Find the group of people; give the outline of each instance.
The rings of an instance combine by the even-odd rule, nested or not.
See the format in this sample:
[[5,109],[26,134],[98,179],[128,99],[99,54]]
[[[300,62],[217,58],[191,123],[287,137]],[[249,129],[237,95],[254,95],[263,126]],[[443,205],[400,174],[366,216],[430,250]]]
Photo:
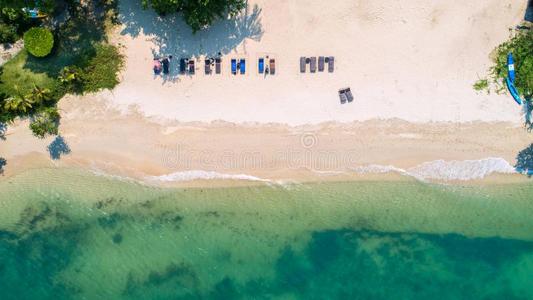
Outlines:
[[162,71],[163,74],[169,74],[170,70],[170,60],[172,59],[172,55],[169,55],[171,56],[160,58],[154,58],[153,65],[153,70],[155,75],[160,75]]

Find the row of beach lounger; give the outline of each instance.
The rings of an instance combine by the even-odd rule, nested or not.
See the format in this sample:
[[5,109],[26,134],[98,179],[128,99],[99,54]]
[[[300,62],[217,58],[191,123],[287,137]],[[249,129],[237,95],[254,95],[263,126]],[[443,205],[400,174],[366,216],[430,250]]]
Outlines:
[[[263,74],[275,74],[276,70],[275,59],[266,57],[266,58],[260,57],[262,58],[258,58],[258,73]],[[154,59],[154,72],[156,75],[161,73],[165,74],[169,74],[169,67],[172,56]],[[221,74],[221,70],[222,58],[218,57],[205,59],[205,74],[209,75],[212,74],[212,68],[213,64],[215,68],[215,74]],[[180,74],[195,74],[195,62],[193,59],[181,58],[179,62],[179,70]],[[315,73],[317,70],[317,57],[300,57],[300,72],[305,74],[307,64],[310,64],[310,73]],[[246,61],[243,57],[239,59],[231,59],[231,73],[235,75],[238,73],[242,74],[246,74]],[[325,68],[325,64],[328,63],[328,72],[334,72],[334,56],[325,57],[321,55],[318,59],[318,72],[323,72]],[[341,104],[352,102],[354,98],[350,88],[343,88],[338,91]]]
[[[328,72],[332,73],[334,70],[334,64],[335,60],[333,56],[326,57],[322,56],[318,56],[318,66],[317,63],[317,57],[300,57],[300,72],[305,73],[307,68],[307,64],[309,64],[309,69],[311,73],[320,72],[324,72],[326,63],[328,66]],[[269,74],[274,75],[276,71],[275,59],[271,58],[258,58],[258,74]],[[205,59],[205,74],[209,75],[212,74],[212,66],[214,66],[215,74],[221,74],[222,68],[222,58],[218,57]],[[179,73],[183,74],[187,73],[193,75],[195,74],[195,60],[186,58],[181,58],[179,62]],[[154,73],[159,74],[162,70],[164,74],[169,74],[169,64],[172,56],[161,59],[154,59]],[[240,59],[231,59],[231,73],[235,75],[238,73],[242,74],[246,74],[246,60],[242,58]]]
[[[311,73],[315,73],[317,70],[317,57],[300,57],[300,71],[301,73],[305,73],[307,64],[309,64],[310,68],[309,68]],[[318,56],[318,72],[323,72],[325,68],[325,64],[328,64],[328,72],[332,73],[334,70],[334,64],[335,60],[333,56],[326,57],[322,56]]]
[[[216,58],[209,58],[204,60],[205,67],[204,71],[206,75],[211,75],[213,72],[212,67],[214,66],[215,74],[221,74],[222,70],[222,59],[218,57]],[[258,58],[258,74],[270,74],[274,75],[276,68],[275,63],[275,59],[268,59],[265,62],[265,58]],[[181,58],[179,64],[179,73],[183,74],[187,73],[193,75],[195,74],[195,62],[193,59]],[[235,75],[239,73],[242,74],[246,74],[246,60],[242,58],[240,59],[231,59],[231,73]]]

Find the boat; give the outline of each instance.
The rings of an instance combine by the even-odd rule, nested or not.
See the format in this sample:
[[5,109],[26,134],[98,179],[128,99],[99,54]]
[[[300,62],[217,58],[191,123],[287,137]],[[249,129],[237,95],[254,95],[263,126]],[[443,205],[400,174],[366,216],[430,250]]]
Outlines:
[[514,85],[511,81],[509,77],[506,77],[506,84],[509,91],[514,99],[517,103],[517,104],[522,105],[523,102],[521,98],[520,98],[515,86]]

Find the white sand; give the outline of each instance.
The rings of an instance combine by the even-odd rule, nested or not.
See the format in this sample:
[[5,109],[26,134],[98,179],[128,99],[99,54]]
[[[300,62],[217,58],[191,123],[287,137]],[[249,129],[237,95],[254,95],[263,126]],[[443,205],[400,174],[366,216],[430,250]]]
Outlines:
[[102,174],[146,180],[151,183],[195,185],[198,178],[209,179],[203,186],[212,186],[212,180],[217,179],[239,183],[243,180],[255,183],[267,181],[279,183],[313,181],[375,179],[374,175],[387,174],[393,172],[423,180],[452,181],[484,178],[492,174],[513,173],[517,154],[531,145],[531,135],[521,127],[508,123],[427,123],[417,124],[396,120],[376,120],[348,123],[326,123],[318,125],[289,126],[277,125],[238,125],[226,122],[202,123],[169,122],[163,125],[136,114],[125,115],[108,107],[106,103],[90,95],[84,97],[68,96],[60,105],[62,116],[60,132],[71,153],[60,153],[58,147],[52,148],[60,159],[53,160],[48,150],[55,137],[37,139],[31,135],[27,122],[18,122],[8,128],[6,141],[1,141],[1,154],[8,162],[5,171],[6,179],[31,169],[57,167],[76,167]]
[[[127,57],[127,65],[122,75],[122,82],[115,90],[84,96],[66,96],[59,104],[62,114],[60,133],[72,151],[52,161],[47,149],[54,138],[39,140],[31,136],[27,122],[19,122],[9,127],[0,155],[9,161],[5,171],[6,179],[32,168],[49,167],[77,167],[130,178],[188,181],[200,178],[271,180],[276,182],[326,180],[347,180],[360,173],[379,173],[393,171],[420,179],[451,180],[478,179],[492,174],[513,172],[516,155],[531,144],[531,136],[521,126],[520,109],[509,96],[478,94],[471,88],[478,74],[484,74],[490,65],[489,52],[508,37],[508,29],[523,18],[526,1],[474,0],[461,2],[454,0],[395,0],[325,1],[287,1],[253,0],[247,14],[236,21],[221,21],[211,29],[193,36],[179,18],[158,19],[154,12],[141,10],[137,0],[121,0],[122,21],[125,25],[117,36]],[[202,60],[194,76],[154,77],[151,70],[153,54],[175,55],[172,72],[176,75],[179,56],[211,55],[223,51],[225,61],[222,75],[204,76]],[[336,59],[335,73],[299,74],[299,60],[300,56],[334,55]],[[277,75],[264,78],[257,74],[256,58],[266,53],[277,60]],[[229,59],[247,57],[247,75],[232,76],[229,71]],[[349,85],[357,98],[353,103],[340,105],[336,90]],[[256,122],[262,124],[234,124],[242,122]],[[287,123],[292,126],[262,123]],[[207,123],[214,120],[228,121]]]
[[[471,88],[480,75],[485,75],[490,65],[489,53],[500,43],[509,37],[509,29],[523,20],[526,1],[508,0],[433,0],[396,0],[320,1],[296,0],[288,1],[256,0],[250,1],[246,16],[241,16],[236,22],[220,21],[207,31],[193,35],[179,17],[173,16],[160,19],[151,11],[142,11],[138,0],[121,0],[121,18],[125,25],[117,38],[126,46],[127,64],[120,86],[111,95],[103,94],[121,108],[136,107],[146,115],[182,121],[278,122],[292,124],[318,123],[326,121],[344,122],[377,118],[398,118],[415,122],[440,121],[465,122],[477,120],[521,122],[520,109],[509,96],[478,93]],[[299,56],[333,55],[336,59],[335,73],[299,74]],[[176,57],[172,64],[173,79],[154,78],[151,71],[153,52]],[[203,54],[215,54],[219,51],[225,54],[222,75],[204,76]],[[277,59],[277,75],[265,78],[257,74],[257,58],[266,53]],[[195,76],[177,76],[178,57],[191,55],[198,57]],[[230,75],[229,60],[233,57],[247,59],[247,75]],[[338,88],[350,86],[356,99],[353,103],[340,105],[337,93]]]

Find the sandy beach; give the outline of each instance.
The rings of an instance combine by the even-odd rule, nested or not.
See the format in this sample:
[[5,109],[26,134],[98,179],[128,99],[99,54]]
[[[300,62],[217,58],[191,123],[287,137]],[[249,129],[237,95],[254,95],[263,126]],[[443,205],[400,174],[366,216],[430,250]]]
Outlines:
[[513,165],[518,152],[531,144],[531,137],[523,128],[512,123],[438,123],[416,124],[397,119],[342,123],[329,122],[318,125],[292,126],[273,124],[237,124],[225,122],[191,123],[151,120],[136,112],[125,115],[94,97],[69,97],[62,104],[61,142],[56,138],[37,140],[31,134],[25,122],[9,128],[4,143],[4,155],[9,165],[4,174],[8,177],[32,168],[74,167],[87,169],[97,174],[116,175],[155,184],[186,184],[203,179],[281,183],[354,179],[359,176],[391,172],[429,181],[462,181],[481,178],[500,173],[514,173]]
[[[508,96],[475,92],[471,84],[488,70],[491,50],[508,37],[510,28],[522,20],[526,1],[433,1],[338,1],[333,5],[317,1],[250,1],[245,12],[235,20],[218,21],[211,29],[193,35],[177,15],[162,19],[133,0],[120,1],[120,26],[112,36],[126,56],[126,65],[117,89],[83,96],[67,96],[59,102],[62,115],[60,137],[41,140],[32,137],[25,120],[8,127],[1,155],[9,162],[3,174],[9,177],[28,169],[44,167],[80,167],[101,174],[108,174],[160,184],[195,182],[200,179],[277,183],[351,179],[355,176],[392,172],[421,180],[460,181],[483,178],[492,174],[513,173],[517,153],[531,145],[531,136],[523,128],[521,110]],[[335,72],[299,73],[299,56],[335,56]],[[151,67],[153,58],[173,54],[170,76],[154,76]],[[222,52],[222,74],[204,75],[203,59]],[[257,57],[276,58],[276,75],[257,75]],[[196,75],[178,75],[178,58],[196,58]],[[233,58],[246,58],[248,72],[243,75],[231,75],[229,61]],[[337,90],[350,86],[356,99],[351,103],[340,105]]]
[[[475,92],[471,85],[489,72],[492,49],[508,39],[511,31],[523,19],[527,0],[335,0],[249,0],[247,9],[234,20],[217,21],[211,28],[194,35],[179,15],[160,18],[150,9],[142,10],[140,0],[119,0],[121,23],[108,35],[126,57],[119,84],[113,89],[85,95],[66,95],[56,104],[61,116],[59,134],[39,139],[31,133],[28,118],[0,126],[0,291],[1,299],[432,299],[517,299],[533,299],[533,183],[523,170],[533,166],[533,135],[525,128],[523,112],[510,96]],[[335,70],[328,72],[300,73],[300,56],[335,56]],[[111,67],[121,56],[105,52],[90,59],[89,75],[113,78],[114,69],[96,59],[103,55]],[[170,75],[153,76],[153,58],[172,55]],[[204,75],[204,59],[222,53],[222,74]],[[276,59],[276,74],[264,76],[257,73],[257,58]],[[195,75],[178,75],[179,58],[192,58],[195,63]],[[246,59],[246,74],[231,75],[230,59]],[[82,1],[81,19],[89,23],[85,11],[100,8],[101,1]],[[340,104],[338,90],[350,86],[354,102]],[[62,73],[77,86],[77,71]],[[17,66],[23,72],[30,60]],[[35,85],[33,93],[46,94]]]
[[[123,82],[109,97],[113,103],[125,110],[134,105],[146,115],[185,122],[222,120],[230,122],[284,123],[294,125],[333,121],[344,122],[394,118],[415,122],[432,122],[503,121],[517,123],[522,121],[520,108],[507,96],[474,92],[471,86],[474,82],[487,74],[492,50],[509,37],[509,29],[523,21],[526,2],[509,0],[440,1],[337,1],[333,4],[319,1],[250,1],[246,12],[234,21],[220,21],[206,31],[193,35],[178,16],[159,18],[154,12],[142,10],[139,1],[128,0],[120,2],[122,28],[117,33],[117,40],[126,46],[127,66],[123,74]],[[334,56],[336,60],[334,73],[309,73],[309,65],[305,74],[299,72],[300,56]],[[169,78],[154,78],[150,68],[154,56],[174,55]],[[223,55],[222,75],[204,75],[204,58],[214,56],[220,51]],[[257,73],[257,58],[268,56],[276,59],[276,75],[266,77]],[[196,58],[196,75],[178,75],[178,58]],[[234,76],[229,73],[231,58],[246,58],[247,74]],[[356,101],[340,106],[337,90],[351,86]]]

